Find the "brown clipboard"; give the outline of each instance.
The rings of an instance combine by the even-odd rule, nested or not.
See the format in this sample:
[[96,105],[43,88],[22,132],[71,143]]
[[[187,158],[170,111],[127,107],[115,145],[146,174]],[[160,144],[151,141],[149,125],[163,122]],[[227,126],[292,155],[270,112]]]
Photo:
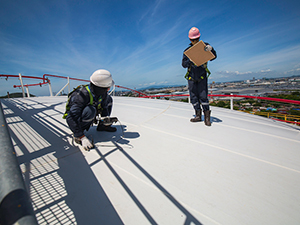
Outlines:
[[206,51],[203,49],[207,46],[205,44],[202,40],[198,42],[190,48],[183,53],[197,66],[200,66],[212,59],[216,57],[215,56],[211,51]]

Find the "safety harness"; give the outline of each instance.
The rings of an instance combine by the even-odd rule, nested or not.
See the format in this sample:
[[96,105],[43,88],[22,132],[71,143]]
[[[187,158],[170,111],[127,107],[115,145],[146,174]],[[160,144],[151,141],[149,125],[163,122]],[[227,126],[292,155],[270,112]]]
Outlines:
[[[87,88],[85,89],[87,90],[89,94],[90,100],[89,104],[92,105],[94,105],[94,98],[89,87],[89,85],[79,85],[79,86],[73,89],[73,91],[71,91],[68,95],[68,100],[66,104],[66,110],[63,116],[63,119],[67,119],[66,118],[70,110],[70,108],[69,104],[72,94],[77,91],[83,88]],[[100,97],[97,102],[97,109],[100,110],[101,108],[102,97]]]
[[[197,80],[193,79],[191,76],[189,76],[191,69],[191,65],[190,67],[189,65],[188,70],[184,77],[186,78],[184,79],[190,80],[194,82],[200,82],[203,78],[204,80],[204,76],[202,76],[198,79]],[[211,73],[207,67],[207,63],[203,64],[203,67],[204,65],[206,71],[208,75],[207,74],[207,78],[209,77]]]

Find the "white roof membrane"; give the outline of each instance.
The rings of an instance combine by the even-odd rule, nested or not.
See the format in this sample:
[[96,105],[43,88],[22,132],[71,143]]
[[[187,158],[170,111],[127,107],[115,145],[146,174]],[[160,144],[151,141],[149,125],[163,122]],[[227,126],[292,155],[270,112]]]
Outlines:
[[300,220],[300,131],[299,126],[291,125],[261,117],[221,108],[211,107],[211,127],[205,126],[203,122],[193,123],[189,121],[194,113],[191,104],[172,101],[122,97],[114,97],[114,102],[112,116],[117,116],[120,122],[113,125],[118,129],[116,133],[96,132],[96,126],[90,128],[86,135],[93,138],[96,148],[88,152],[82,151],[72,143],[72,134],[62,116],[65,109],[66,97],[37,97],[29,98],[4,99],[2,104],[12,139],[26,184],[30,192],[34,208],[39,224],[203,224],[228,224],[232,225],[251,224],[299,224]]

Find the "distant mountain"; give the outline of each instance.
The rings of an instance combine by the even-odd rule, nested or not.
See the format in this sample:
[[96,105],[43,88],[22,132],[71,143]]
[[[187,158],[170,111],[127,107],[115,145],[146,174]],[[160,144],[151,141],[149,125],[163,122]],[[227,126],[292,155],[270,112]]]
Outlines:
[[140,91],[144,90],[157,89],[167,88],[174,87],[179,87],[184,86],[184,87],[187,85],[154,85],[150,86],[144,87],[136,90]]

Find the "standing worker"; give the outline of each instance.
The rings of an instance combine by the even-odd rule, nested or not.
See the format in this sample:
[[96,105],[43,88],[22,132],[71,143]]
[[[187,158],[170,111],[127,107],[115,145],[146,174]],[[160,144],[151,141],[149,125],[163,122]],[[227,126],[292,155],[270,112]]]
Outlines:
[[[204,121],[206,126],[211,126],[210,117],[211,112],[209,108],[208,93],[208,83],[207,85],[208,80],[207,73],[211,74],[210,73],[207,67],[207,63],[200,66],[196,66],[185,54],[183,54],[182,65],[184,68],[188,68],[187,76],[190,99],[195,111],[195,117],[190,119],[191,122],[198,122],[202,121],[202,115],[201,104],[203,109],[204,115]],[[189,47],[185,49],[185,51],[194,45],[199,42],[200,36],[199,28],[193,27],[189,31],[188,36],[191,42]],[[211,61],[217,58],[216,51],[208,43],[204,42],[206,46],[204,50],[206,51],[210,51],[216,56]]]
[[[82,85],[78,87],[73,91],[69,95],[68,101],[66,105],[66,111],[63,118],[65,118],[69,127],[73,133],[75,142],[82,145],[85,150],[88,150],[94,147],[93,143],[84,135],[84,130],[88,131],[90,127],[96,121],[96,116],[99,115],[103,117],[110,116],[112,110],[112,106],[113,102],[112,97],[108,93],[109,90],[113,83],[112,77],[109,71],[102,69],[96,71],[91,75],[90,79],[90,83],[87,85]],[[100,121],[97,127],[97,131],[102,131],[115,132],[116,128],[104,124]]]

